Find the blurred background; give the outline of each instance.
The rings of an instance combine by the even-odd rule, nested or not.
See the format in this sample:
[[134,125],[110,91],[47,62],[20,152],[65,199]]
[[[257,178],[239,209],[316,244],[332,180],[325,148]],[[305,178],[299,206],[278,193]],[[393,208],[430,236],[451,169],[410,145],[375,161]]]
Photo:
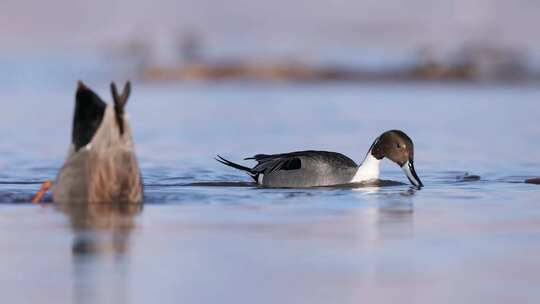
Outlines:
[[464,80],[469,81],[504,80],[537,81],[540,76],[540,42],[535,35],[539,24],[540,2],[532,0],[484,0],[471,2],[464,0],[412,0],[360,1],[342,0],[320,1],[297,0],[289,1],[233,0],[225,2],[215,1],[122,0],[108,1],[56,0],[52,2],[3,0],[0,6],[0,44],[3,86],[9,81],[14,85],[28,78],[41,77],[47,82],[63,77],[110,75],[110,69],[133,78],[152,81],[165,80],[240,78],[272,80]]

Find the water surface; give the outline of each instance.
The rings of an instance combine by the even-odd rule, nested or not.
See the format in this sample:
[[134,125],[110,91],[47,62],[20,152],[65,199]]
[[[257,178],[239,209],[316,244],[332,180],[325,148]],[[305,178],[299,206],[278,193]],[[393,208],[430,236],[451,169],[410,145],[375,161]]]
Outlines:
[[[540,301],[540,215],[539,186],[522,183],[525,179],[540,175],[540,130],[538,126],[540,87],[448,84],[311,84],[203,83],[155,85],[136,83],[128,107],[145,184],[145,207],[32,205],[26,203],[45,178],[53,179],[66,154],[70,135],[75,81],[60,81],[28,89],[7,84],[0,95],[3,113],[0,126],[0,228],[0,288],[4,300],[13,303],[179,303],[319,303],[398,302],[425,303],[488,302],[499,303]],[[377,135],[393,127],[404,130],[415,140],[415,167],[426,187],[421,190],[412,189],[398,167],[386,161],[381,178],[397,181],[380,187],[297,189],[264,189],[253,186],[247,176],[212,160],[217,153],[236,161],[257,153],[274,153],[304,149],[319,149],[343,152],[359,162]],[[107,83],[95,81],[88,84],[108,99]]]

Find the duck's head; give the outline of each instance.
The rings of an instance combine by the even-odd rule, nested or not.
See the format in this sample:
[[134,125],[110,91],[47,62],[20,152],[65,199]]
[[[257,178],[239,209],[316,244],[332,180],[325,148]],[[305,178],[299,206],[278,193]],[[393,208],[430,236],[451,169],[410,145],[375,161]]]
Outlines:
[[391,130],[385,132],[378,137],[373,144],[369,152],[377,159],[380,160],[386,157],[400,166],[405,173],[410,182],[417,187],[422,187],[423,185],[415,171],[414,164],[414,146],[412,140],[403,132],[399,130]]
[[114,103],[113,105],[108,105],[95,93],[79,80],[76,95],[76,102],[73,123],[72,140],[73,152],[76,152],[85,147],[89,149],[95,146],[99,146],[102,148],[125,144],[131,144],[131,136],[127,119],[125,116],[124,108],[127,102],[130,92],[131,87],[129,82],[126,83],[121,95],[119,95],[115,84],[111,82],[111,91]]

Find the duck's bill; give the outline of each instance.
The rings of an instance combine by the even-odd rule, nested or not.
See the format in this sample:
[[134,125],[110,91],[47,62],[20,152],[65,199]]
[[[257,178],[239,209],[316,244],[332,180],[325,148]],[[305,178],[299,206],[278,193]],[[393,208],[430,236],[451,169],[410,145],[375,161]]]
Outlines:
[[411,183],[412,184],[418,187],[423,187],[423,185],[421,181],[416,173],[413,163],[413,161],[408,161],[401,167],[404,172]]

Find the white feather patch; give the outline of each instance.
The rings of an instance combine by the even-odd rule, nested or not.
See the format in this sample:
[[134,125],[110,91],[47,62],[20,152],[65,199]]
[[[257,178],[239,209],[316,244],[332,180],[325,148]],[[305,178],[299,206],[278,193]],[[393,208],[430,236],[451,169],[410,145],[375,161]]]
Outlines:
[[355,183],[362,182],[370,180],[378,179],[380,171],[380,160],[376,159],[371,153],[371,151],[369,151],[366,157],[362,163],[358,168],[358,169],[351,181],[351,183]]

